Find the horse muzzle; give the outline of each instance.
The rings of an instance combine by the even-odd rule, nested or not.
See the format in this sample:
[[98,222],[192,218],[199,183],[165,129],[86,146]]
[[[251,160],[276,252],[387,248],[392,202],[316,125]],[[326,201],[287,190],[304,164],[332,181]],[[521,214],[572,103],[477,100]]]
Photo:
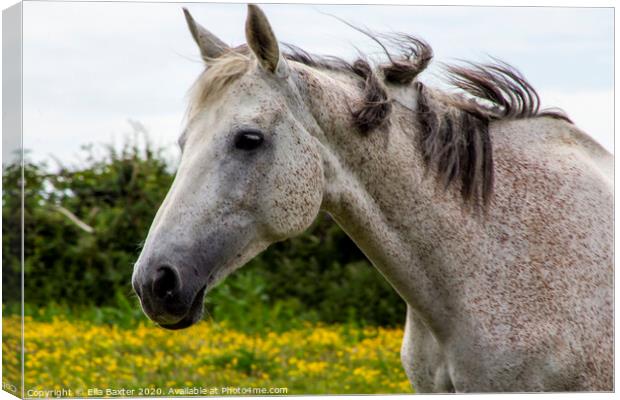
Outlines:
[[164,328],[169,329],[180,329],[188,327],[199,321],[202,317],[203,309],[203,302],[206,289],[206,283],[201,285],[195,277],[186,276],[175,266],[164,264],[155,267],[151,266],[137,267],[132,280],[132,286],[140,299],[143,310],[149,318]]

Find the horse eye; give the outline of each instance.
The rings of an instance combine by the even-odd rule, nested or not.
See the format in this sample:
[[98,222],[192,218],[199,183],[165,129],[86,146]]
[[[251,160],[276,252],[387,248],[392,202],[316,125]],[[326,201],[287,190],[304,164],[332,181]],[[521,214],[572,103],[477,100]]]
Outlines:
[[263,134],[259,131],[255,130],[245,130],[240,132],[236,135],[234,144],[237,149],[248,151],[253,150],[260,146],[264,140]]

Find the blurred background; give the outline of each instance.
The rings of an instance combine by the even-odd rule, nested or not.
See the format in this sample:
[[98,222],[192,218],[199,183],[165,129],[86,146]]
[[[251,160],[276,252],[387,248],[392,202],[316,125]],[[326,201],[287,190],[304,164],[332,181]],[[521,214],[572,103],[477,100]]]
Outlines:
[[[400,393],[412,391],[401,368],[398,354],[405,315],[405,304],[328,215],[322,214],[302,236],[274,245],[207,295],[205,322],[180,333],[164,331],[145,319],[130,285],[131,270],[151,222],[172,181],[179,155],[176,140],[182,129],[187,91],[202,69],[197,48],[188,33],[179,3],[115,3],[29,2],[24,5],[24,73],[25,223],[25,349],[26,389],[72,388],[76,395],[88,396],[87,387],[163,390],[146,394],[193,394],[168,390],[214,386],[288,388],[288,394],[321,393]],[[516,66],[538,90],[545,106],[561,106],[578,125],[613,152],[613,10],[603,8],[453,7],[288,5],[263,6],[280,41],[297,45],[312,53],[337,55],[352,60],[360,51],[379,60],[383,53],[372,41],[331,16],[380,32],[401,31],[421,36],[434,48],[436,62],[419,78],[431,85],[442,86],[440,63],[462,59],[487,62],[489,54]],[[20,301],[19,169],[16,156],[5,146],[3,155],[3,311],[5,331],[3,366],[6,374],[18,375],[19,359],[11,356],[20,345],[17,330]],[[244,4],[185,4],[199,22],[231,45],[243,43]]]

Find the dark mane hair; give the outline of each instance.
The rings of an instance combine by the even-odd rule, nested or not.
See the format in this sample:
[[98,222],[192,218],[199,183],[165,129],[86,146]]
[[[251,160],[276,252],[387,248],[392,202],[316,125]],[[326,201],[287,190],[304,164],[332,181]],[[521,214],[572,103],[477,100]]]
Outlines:
[[[517,119],[544,116],[560,119],[571,122],[561,110],[540,110],[540,100],[536,91],[518,71],[509,65],[496,59],[491,63],[482,65],[471,63],[445,66],[447,82],[461,92],[453,95],[436,96],[420,82],[414,80],[429,64],[433,56],[432,48],[424,41],[405,34],[377,35],[358,29],[379,44],[389,61],[374,68],[363,56],[351,63],[336,57],[318,57],[292,45],[286,45],[285,58],[310,66],[330,70],[348,71],[359,77],[363,101],[351,110],[355,126],[364,135],[387,125],[392,109],[392,100],[389,96],[389,85],[411,85],[417,92],[417,108],[414,112],[412,123],[417,123],[421,130],[418,138],[423,159],[427,167],[434,170],[439,181],[446,188],[453,184],[459,185],[460,193],[465,205],[486,209],[489,204],[493,190],[493,155],[489,124],[495,120]],[[385,42],[398,50],[397,55],[391,52]]]
[[[445,189],[453,185],[459,189],[464,205],[487,210],[493,190],[493,151],[489,128],[491,121],[546,116],[571,122],[563,112],[556,109],[540,111],[540,100],[536,91],[516,69],[505,63],[495,59],[489,64],[464,63],[444,66],[448,82],[458,93],[445,93],[427,88],[415,78],[428,67],[433,55],[431,47],[424,41],[405,34],[378,35],[356,28],[379,44],[389,61],[374,66],[362,56],[352,63],[336,57],[313,55],[293,45],[285,44],[284,58],[315,68],[346,72],[358,77],[362,98],[358,104],[349,106],[354,125],[363,136],[388,126],[394,103],[389,94],[391,88],[398,86],[410,86],[416,93],[417,104],[415,110],[411,110],[412,123],[419,128],[417,138],[422,157],[427,168],[433,171]],[[192,91],[194,99],[187,114],[191,116],[211,96],[217,95],[227,84],[247,71],[250,51],[245,44],[233,49],[224,56],[211,60]],[[385,42],[399,51],[391,52]]]

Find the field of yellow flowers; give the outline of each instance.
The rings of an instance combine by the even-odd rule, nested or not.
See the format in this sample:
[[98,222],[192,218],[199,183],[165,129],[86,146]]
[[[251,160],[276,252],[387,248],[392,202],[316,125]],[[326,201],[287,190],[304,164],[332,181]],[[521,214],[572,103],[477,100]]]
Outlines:
[[[25,390],[28,397],[50,397],[50,390],[64,390],[63,396],[96,397],[125,395],[136,396],[146,395],[269,394],[411,393],[411,388],[400,364],[399,353],[402,330],[373,327],[358,328],[347,325],[306,324],[301,328],[278,333],[250,334],[237,331],[225,323],[202,322],[189,329],[171,332],[146,323],[130,328],[59,319],[48,322],[41,322],[25,317]],[[4,316],[4,381],[19,382],[19,358],[12,356],[20,341],[18,318]]]

